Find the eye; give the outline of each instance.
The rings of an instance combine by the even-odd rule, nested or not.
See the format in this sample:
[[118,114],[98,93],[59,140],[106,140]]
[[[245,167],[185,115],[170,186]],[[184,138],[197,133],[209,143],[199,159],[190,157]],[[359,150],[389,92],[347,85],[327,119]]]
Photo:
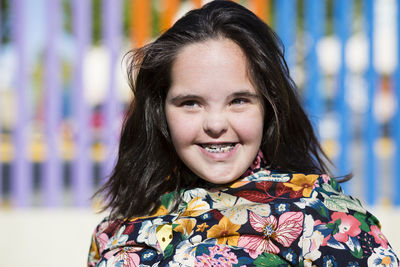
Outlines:
[[194,100],[187,100],[183,102],[179,105],[182,107],[194,108],[199,106],[199,105],[198,101]]
[[232,100],[231,104],[236,105],[241,105],[245,104],[249,102],[249,100],[245,98],[236,98]]

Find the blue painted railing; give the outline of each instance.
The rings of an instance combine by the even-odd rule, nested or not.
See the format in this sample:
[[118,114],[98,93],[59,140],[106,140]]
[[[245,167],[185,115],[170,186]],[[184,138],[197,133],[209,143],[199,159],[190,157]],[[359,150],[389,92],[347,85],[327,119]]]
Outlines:
[[368,55],[369,59],[369,64],[366,73],[366,78],[368,86],[368,95],[369,107],[367,111],[366,120],[364,126],[366,150],[365,167],[366,171],[365,173],[366,183],[370,189],[367,190],[366,199],[367,203],[371,204],[376,203],[377,197],[377,178],[378,180],[376,169],[376,158],[374,152],[374,145],[377,139],[378,126],[373,115],[372,104],[372,100],[374,97],[376,89],[378,85],[373,64],[374,48],[373,36],[374,6],[374,0],[366,0],[364,5],[365,7],[365,21],[366,29],[369,45]]
[[[338,73],[337,81],[337,94],[336,107],[338,114],[340,114],[339,122],[340,128],[339,142],[340,146],[340,153],[337,162],[337,166],[339,170],[345,173],[350,173],[350,167],[349,146],[351,141],[350,124],[351,119],[348,106],[346,102],[346,90],[351,90],[346,83],[346,76],[348,72],[345,62],[345,46],[351,33],[350,31],[352,22],[353,0],[339,0],[334,2],[334,31],[340,41],[340,65]],[[351,181],[343,185],[345,191],[351,191],[350,185],[353,183]]]

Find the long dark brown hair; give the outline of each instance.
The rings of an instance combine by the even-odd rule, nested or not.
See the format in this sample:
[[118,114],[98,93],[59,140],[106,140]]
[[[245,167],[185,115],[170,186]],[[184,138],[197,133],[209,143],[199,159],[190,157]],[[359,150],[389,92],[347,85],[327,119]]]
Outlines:
[[264,127],[261,148],[267,164],[288,172],[315,173],[325,173],[329,171],[325,163],[329,161],[322,150],[313,130],[312,126],[303,109],[296,94],[296,87],[290,76],[284,57],[284,49],[280,40],[270,27],[249,10],[240,5],[230,1],[212,1],[201,8],[190,11],[152,43],[131,52],[128,71],[129,82],[134,95],[125,119],[120,140],[118,160],[110,178],[96,194],[101,195],[106,199],[105,209],[111,208],[111,215],[127,217],[152,214],[159,206],[160,198],[164,193],[194,186],[200,186],[204,181],[196,176],[181,162],[174,149],[169,133],[164,109],[166,96],[171,83],[171,67],[179,51],[186,45],[218,38],[228,38],[241,47],[247,59],[249,76],[264,99]]

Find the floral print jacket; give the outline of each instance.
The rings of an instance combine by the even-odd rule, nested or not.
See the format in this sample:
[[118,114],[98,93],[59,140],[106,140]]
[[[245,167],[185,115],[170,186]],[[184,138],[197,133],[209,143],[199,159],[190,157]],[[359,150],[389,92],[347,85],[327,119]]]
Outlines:
[[176,196],[174,192],[166,194],[162,197],[162,205],[155,215],[146,217],[102,221],[97,227],[93,235],[87,266],[273,266],[399,266],[399,261],[380,229],[378,220],[363,208],[359,201],[344,194],[336,181],[325,175],[305,174],[287,174],[263,168],[259,168],[227,187],[210,190],[199,188],[182,191],[183,201],[176,212],[169,212]]

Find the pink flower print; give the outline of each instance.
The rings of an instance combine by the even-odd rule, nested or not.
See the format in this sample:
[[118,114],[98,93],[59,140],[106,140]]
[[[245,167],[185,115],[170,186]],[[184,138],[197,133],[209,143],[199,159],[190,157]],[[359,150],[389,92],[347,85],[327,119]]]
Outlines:
[[369,233],[371,235],[374,237],[376,243],[381,245],[383,248],[387,249],[388,247],[388,242],[386,238],[383,234],[380,229],[377,225],[372,225],[370,229],[371,229]]
[[234,260],[222,257],[219,257],[217,261],[217,265],[214,266],[230,267],[234,266],[233,265],[233,264],[237,264],[238,262],[237,258],[235,256]]
[[261,150],[259,150],[255,160],[251,166],[250,168],[253,170],[257,168],[260,168],[262,160],[263,162],[264,160],[264,156]]
[[[322,179],[324,184],[329,184],[330,180],[331,180],[330,176],[326,175],[327,174],[324,174],[320,175]],[[314,185],[315,188],[320,187],[320,183],[316,182]]]
[[244,251],[248,253],[251,258],[256,259],[259,255],[263,253],[263,251],[248,249],[244,249]]
[[216,260],[209,255],[204,254],[200,256],[197,256],[196,259],[196,265],[194,266],[204,267],[208,267],[215,266],[215,264],[217,264]]
[[258,235],[244,235],[239,238],[238,245],[239,246],[252,250],[256,250],[270,252],[276,254],[281,250],[274,244],[273,240],[281,244],[286,247],[289,247],[292,243],[300,234],[302,232],[303,216],[303,212],[287,212],[282,214],[279,218],[279,222],[273,215],[266,217],[262,217],[250,211],[250,223],[254,230],[263,234],[262,236]]
[[237,264],[238,262],[237,256],[232,252],[226,251],[221,255],[223,256],[218,258],[221,259],[225,260],[223,261],[225,262],[231,266],[233,264]]
[[264,156],[261,150],[259,150],[255,159],[248,169],[246,171],[241,177],[245,177],[253,174],[255,169],[259,169],[261,166],[261,162],[265,161],[264,160]]
[[101,233],[97,238],[99,253],[101,254],[104,250],[109,241],[109,238],[107,234],[103,233]]
[[326,175],[327,174],[322,174],[321,176],[323,180],[324,183],[327,184],[328,184],[331,179],[330,176]]
[[349,236],[354,237],[361,233],[361,229],[358,227],[362,224],[355,217],[351,215],[347,215],[346,213],[342,212],[334,212],[331,217],[332,219],[330,223],[334,223],[336,221],[340,220],[340,225],[338,225],[338,232],[332,236],[338,241],[341,242],[347,242]]
[[231,264],[237,264],[238,262],[237,256],[232,252],[230,252],[230,248],[219,244],[209,248],[210,255],[205,254],[196,257],[196,266],[224,266],[229,267],[234,266]]
[[231,248],[221,245],[218,244],[214,246],[209,248],[211,258],[212,257],[214,257],[216,255],[223,255],[229,252]]
[[105,254],[105,258],[109,260],[107,260],[107,265],[105,266],[112,266],[131,267],[139,266],[140,264],[140,258],[136,252],[141,250],[142,248],[131,247],[127,247],[122,249],[117,249],[111,250]]

